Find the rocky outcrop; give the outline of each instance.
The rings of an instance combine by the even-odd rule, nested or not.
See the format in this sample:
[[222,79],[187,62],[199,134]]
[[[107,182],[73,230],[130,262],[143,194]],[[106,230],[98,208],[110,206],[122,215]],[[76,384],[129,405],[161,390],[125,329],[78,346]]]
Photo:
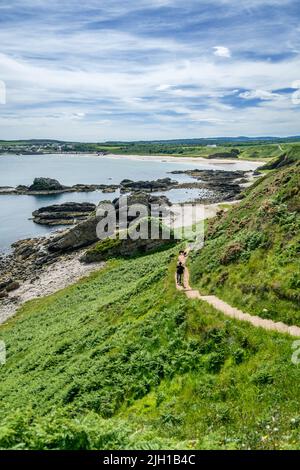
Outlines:
[[1,187],[0,188],[0,195],[3,194],[14,194],[15,192],[15,188],[13,187],[7,186],[3,186]]
[[[154,211],[155,207],[163,207],[166,209],[172,205],[166,196],[157,196],[151,195],[147,193],[141,192],[136,192],[126,197],[127,207],[124,207],[123,203],[125,199],[122,197],[115,199],[112,204],[113,204],[116,211],[117,221],[121,219],[119,218],[125,214],[120,212],[122,211],[127,210],[126,216],[129,223],[137,217],[135,216],[130,216],[128,213],[129,208],[135,205],[141,205],[147,208],[148,212],[148,215],[157,216],[157,215]],[[152,213],[150,214],[151,209]]]
[[18,289],[20,287],[20,283],[18,281],[12,280],[11,281],[6,287],[6,291],[9,292],[11,292]]
[[[177,242],[173,230],[168,227],[158,218],[148,217],[141,218],[138,222],[132,222],[126,230],[117,230],[114,237],[106,238],[99,241],[86,251],[80,260],[86,263],[91,263],[103,261],[113,257],[130,257],[168,247]],[[142,226],[143,236],[140,236]],[[140,235],[136,239],[136,233]],[[156,236],[151,236],[154,232]]]
[[33,183],[30,187],[29,185],[28,191],[50,191],[48,192],[55,191],[60,191],[66,188],[66,187],[60,184],[57,180],[49,178],[39,177],[40,178],[35,178]]
[[171,178],[163,178],[165,179],[160,179],[153,181],[134,181],[127,179],[123,180],[120,184],[120,189],[122,193],[126,192],[136,192],[134,191],[142,192],[167,191],[177,186],[179,182],[169,179]]
[[[96,231],[98,223],[102,220],[103,216],[97,214],[90,217],[86,220],[80,223],[73,228],[53,238],[48,247],[49,252],[54,253],[71,251],[88,246],[98,241],[98,237]],[[122,205],[122,199],[120,198],[115,199],[112,203],[116,212],[116,218],[117,226],[121,216],[123,216],[123,220],[128,220],[129,223],[137,217],[135,216],[129,216],[120,212],[125,210],[128,212],[130,208],[135,204],[140,204],[147,207],[150,216],[150,209],[153,204],[166,207],[171,204],[165,196],[153,196],[143,193],[135,193],[127,198],[127,206]],[[102,201],[98,207],[102,206],[108,203],[111,204],[110,201]]]
[[102,218],[95,216],[91,216],[86,220],[80,223],[74,227],[67,231],[55,237],[48,245],[48,249],[50,253],[62,253],[75,250],[90,245],[98,240],[96,231],[97,225]]
[[[100,244],[96,231],[98,223],[102,220],[103,215],[95,213],[95,206],[91,204],[81,204],[68,203],[61,205],[57,205],[41,208],[33,214],[35,222],[52,225],[74,223],[74,219],[81,222],[67,230],[60,231],[43,238],[22,240],[12,246],[13,252],[7,256],[0,258],[0,297],[6,299],[10,290],[16,289],[19,282],[34,280],[39,274],[41,269],[56,262],[60,258],[74,251]],[[249,174],[241,171],[196,170],[176,171],[172,174],[185,174],[194,178],[194,182],[182,183],[176,183],[170,178],[159,180],[155,182],[133,182],[128,180],[122,181],[122,187],[132,193],[127,198],[127,206],[122,205],[122,198],[117,198],[112,203],[116,212],[117,224],[116,230],[127,230],[129,225],[139,214],[134,213],[130,216],[121,211],[128,211],[134,204],[141,204],[147,208],[147,216],[159,217],[159,213],[150,213],[150,208],[163,206],[166,212],[171,204],[165,196],[156,196],[150,193],[155,190],[169,189],[173,186],[179,188],[191,186],[203,190],[205,201],[208,198],[214,202],[239,198],[241,183]],[[151,240],[150,236],[147,240],[138,240],[127,239],[118,246],[110,246],[106,252],[105,256],[116,254],[123,256],[156,249],[169,240]],[[45,184],[36,180],[30,188],[43,188],[43,193],[81,191],[95,190],[100,189],[115,190],[116,186],[96,185],[76,185],[70,188],[64,187],[57,181]],[[18,188],[19,194],[39,194],[39,192],[22,186]],[[103,244],[96,253],[98,261],[104,255]],[[127,220],[127,226],[119,226],[120,216]],[[87,255],[86,260],[93,260],[89,256],[94,256],[94,250],[92,255]],[[146,191],[138,191],[142,186]],[[10,191],[10,187],[5,190]]]
[[112,193],[120,189],[121,194],[147,193],[167,191],[174,189],[198,189],[202,190],[199,194],[197,201],[202,201],[214,203],[227,199],[233,199],[241,190],[240,184],[245,182],[245,172],[239,171],[200,170],[175,171],[170,173],[175,174],[186,174],[195,178],[198,181],[192,182],[181,182],[175,181],[170,178],[165,178],[152,181],[133,181],[125,178],[119,185],[112,184],[110,185],[91,185],[77,184],[71,187],[63,186],[55,180],[50,180],[46,178],[37,178],[31,187],[23,186],[18,186],[17,188],[5,187],[0,188],[0,194],[17,194],[38,195],[62,193],[101,191],[104,193]]
[[0,195],[6,195],[10,194],[19,195],[48,195],[65,193],[82,192],[87,192],[102,191],[106,193],[113,193],[119,189],[119,185],[111,184],[112,185],[98,184],[78,184],[71,186],[64,186],[60,184],[57,180],[46,178],[36,178],[31,186],[20,185],[16,187],[10,187],[6,186],[0,187]]
[[157,239],[143,239],[133,240],[129,237],[123,240],[115,239],[116,240],[108,239],[99,242],[92,248],[87,250],[81,259],[82,262],[87,263],[91,263],[105,261],[110,258],[123,257],[133,257],[139,254],[145,254],[160,249],[169,247],[176,242],[175,240]]
[[192,170],[176,170],[169,173],[174,174],[185,174],[195,178],[199,180],[205,181],[209,181],[211,180],[215,182],[217,181],[219,182],[236,180],[246,176],[247,172],[240,170],[235,171],[217,170],[208,170],[194,169]]
[[75,185],[74,185],[69,188],[69,192],[91,192],[99,190],[103,192],[104,193],[112,193],[118,190],[119,189],[119,185],[113,185],[115,184],[108,185],[102,184],[96,185],[98,184],[90,184],[92,185],[86,184],[77,184]]
[[20,283],[12,278],[5,276],[0,279],[0,299],[2,299],[8,297],[9,292],[11,292],[18,289],[20,287]]
[[193,183],[184,183],[179,185],[179,187],[196,187],[210,190],[214,193],[214,197],[210,198],[213,202],[229,201],[238,198],[243,188],[241,185],[248,181],[250,174],[244,171],[233,171],[211,170],[203,170],[195,169],[193,170],[180,170],[171,172],[171,174],[185,174],[194,178],[197,180],[197,184],[194,186]]
[[0,255],[0,298],[4,302],[8,301],[11,302],[17,301],[18,291],[19,287],[25,282],[35,282],[39,277],[42,270],[56,262],[61,258],[62,253],[50,253],[48,249],[48,245],[57,234],[51,234],[50,237],[43,237],[31,239],[20,240],[12,245],[12,252],[6,255]]
[[66,225],[74,225],[74,224],[87,219],[91,213],[95,211],[97,205],[90,203],[80,203],[69,202],[59,205],[53,205],[41,208],[33,212],[33,221],[38,224],[51,226]]
[[103,193],[111,193],[116,192],[119,188],[119,186],[117,185],[102,185],[102,188],[99,189],[101,189]]
[[[53,233],[46,237],[27,239],[16,242],[12,246],[13,252],[7,255],[0,255],[0,296],[1,302],[18,303],[19,289],[20,284],[27,283],[36,283],[44,271],[57,263],[61,263],[75,252],[81,255],[80,250],[95,244],[100,243],[96,231],[97,225],[103,216],[91,215],[85,220],[70,229],[65,230]],[[118,254],[124,256],[129,256],[139,252],[148,252],[168,243],[168,240],[152,240],[149,236],[149,240],[134,240],[130,239],[121,244]],[[135,193],[127,199],[127,210],[134,204],[142,204],[149,208],[153,205],[168,207],[170,203],[165,196],[156,197],[150,194],[140,193]],[[113,202],[118,218],[123,207],[119,197]],[[59,214],[62,206],[56,206],[52,214]],[[87,256],[85,260],[91,262],[92,258]],[[93,261],[97,261],[102,255],[97,254],[97,258]],[[136,217],[129,217],[129,222]],[[107,252],[106,256],[111,252]],[[16,294],[12,291],[16,290]]]

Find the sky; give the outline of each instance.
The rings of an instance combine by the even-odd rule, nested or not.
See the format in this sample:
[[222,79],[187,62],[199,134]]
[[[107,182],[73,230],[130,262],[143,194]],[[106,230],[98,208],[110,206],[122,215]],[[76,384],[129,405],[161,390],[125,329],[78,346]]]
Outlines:
[[82,2],[75,0],[0,0],[0,139],[45,138],[82,141],[141,140],[213,137],[222,136],[283,136],[300,135],[300,0],[86,0]]

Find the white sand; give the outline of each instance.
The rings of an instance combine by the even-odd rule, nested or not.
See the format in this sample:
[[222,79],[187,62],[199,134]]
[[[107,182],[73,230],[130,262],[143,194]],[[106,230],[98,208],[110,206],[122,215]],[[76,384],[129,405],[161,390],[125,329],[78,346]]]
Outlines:
[[158,162],[179,163],[204,163],[212,166],[217,165],[229,164],[234,165],[252,163],[254,168],[261,165],[266,162],[262,160],[250,160],[228,159],[209,159],[202,157],[182,157],[172,156],[150,155],[127,155],[109,154],[104,156],[100,156],[97,158],[124,159],[128,159],[140,161],[154,161]]

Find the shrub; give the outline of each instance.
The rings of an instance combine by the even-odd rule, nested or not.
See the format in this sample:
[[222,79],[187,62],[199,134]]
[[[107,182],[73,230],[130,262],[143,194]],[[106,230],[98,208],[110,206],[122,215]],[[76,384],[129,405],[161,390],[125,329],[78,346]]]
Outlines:
[[209,372],[215,373],[219,372],[225,361],[225,357],[223,351],[219,351],[221,352],[213,352],[208,355],[205,360],[206,364],[206,367]]
[[237,260],[240,256],[243,251],[243,247],[241,243],[239,242],[232,242],[231,244],[227,245],[223,254],[220,259],[221,264],[226,265],[227,265]]
[[239,348],[233,352],[233,357],[236,364],[239,364],[243,362],[245,357],[245,351],[243,349]]
[[251,377],[251,381],[256,385],[269,385],[273,383],[274,382],[274,378],[271,372],[266,369],[262,369],[254,373]]

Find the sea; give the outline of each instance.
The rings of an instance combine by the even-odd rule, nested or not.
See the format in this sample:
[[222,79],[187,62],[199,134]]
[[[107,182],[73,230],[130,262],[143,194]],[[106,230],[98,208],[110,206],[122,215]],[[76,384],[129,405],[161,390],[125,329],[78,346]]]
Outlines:
[[[118,184],[124,179],[139,181],[153,180],[168,177],[178,181],[194,181],[188,175],[173,175],[169,173],[175,170],[204,169],[237,170],[254,170],[258,167],[258,162],[237,161],[233,163],[208,160],[208,161],[184,161],[175,158],[171,161],[162,157],[143,158],[111,155],[107,156],[69,154],[41,155],[0,155],[0,186],[31,185],[35,177],[42,177],[55,178],[62,184],[68,186],[79,184]],[[12,243],[18,240],[46,235],[57,228],[43,226],[35,224],[31,219],[34,211],[41,207],[68,202],[89,202],[98,203],[103,200],[112,200],[119,196],[118,191],[114,193],[102,193],[102,191],[85,193],[68,193],[52,195],[35,196],[29,195],[0,195],[0,253],[6,253],[10,251]],[[174,203],[191,201],[200,196],[201,189],[174,189],[163,193]]]

